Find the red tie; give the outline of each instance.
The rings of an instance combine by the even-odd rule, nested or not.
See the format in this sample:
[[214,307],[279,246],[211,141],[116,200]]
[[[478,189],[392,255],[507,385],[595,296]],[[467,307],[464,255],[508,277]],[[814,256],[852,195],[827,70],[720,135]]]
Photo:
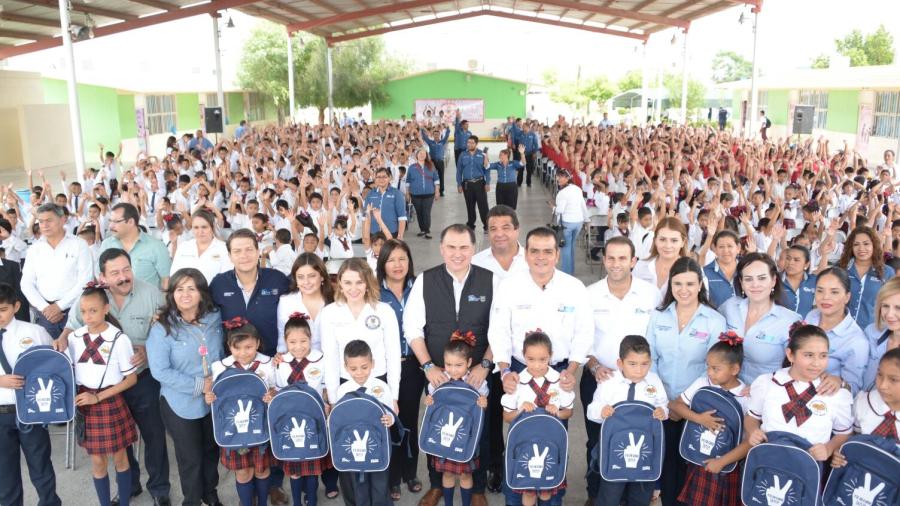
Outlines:
[[291,370],[288,380],[288,384],[292,384],[298,381],[306,381],[305,377],[304,372],[305,367],[309,364],[309,360],[305,358],[300,361],[294,359],[289,363]]
[[888,438],[892,438],[900,444],[900,436],[898,436],[898,432],[896,426],[897,418],[893,411],[888,410],[884,415],[884,419],[872,432],[872,434]]
[[80,363],[87,363],[89,360],[98,365],[104,365],[105,361],[99,350],[104,341],[102,334],[92,341],[87,333],[82,336],[85,344],[85,348],[78,361]]
[[545,408],[550,402],[550,396],[548,393],[550,382],[545,379],[543,385],[539,388],[534,379],[529,380],[529,385],[535,393],[535,405],[538,407]]
[[805,423],[812,413],[807,404],[816,394],[816,388],[811,382],[809,387],[800,394],[797,393],[794,387],[794,379],[783,385],[787,391],[790,400],[786,403],[782,405],[782,411],[786,422],[790,422],[791,418],[795,418],[798,427]]
[[340,237],[339,240],[343,247],[345,251],[349,251],[350,249],[350,247],[346,238],[347,237]]

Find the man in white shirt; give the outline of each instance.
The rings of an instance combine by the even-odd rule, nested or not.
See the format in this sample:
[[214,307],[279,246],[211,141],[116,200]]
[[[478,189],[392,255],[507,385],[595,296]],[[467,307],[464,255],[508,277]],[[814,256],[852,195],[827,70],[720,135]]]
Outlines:
[[[645,335],[652,311],[659,300],[660,292],[652,284],[632,276],[631,271],[637,262],[634,246],[627,237],[615,237],[607,242],[603,259],[607,277],[587,287],[589,301],[593,314],[594,330],[593,347],[580,382],[580,396],[582,400],[592,399],[598,383],[609,379],[615,371],[621,340],[628,335]],[[587,455],[588,461],[599,436],[600,425],[585,418],[587,437]],[[592,472],[587,478],[588,497],[592,500],[598,495],[600,477]],[[583,402],[583,407],[586,411],[587,402]]]
[[68,311],[80,295],[87,282],[91,280],[93,272],[92,257],[86,242],[71,235],[67,235],[64,228],[65,214],[63,207],[49,203],[39,207],[37,211],[37,220],[42,237],[29,248],[22,275],[21,288],[30,305],[38,311],[36,323],[45,329],[52,338],[56,339],[64,328]]
[[513,274],[528,271],[528,266],[525,260],[524,249],[518,242],[519,234],[519,221],[515,210],[505,205],[497,205],[490,210],[487,217],[489,247],[474,255],[472,259],[472,264],[488,269],[493,273],[498,283]]

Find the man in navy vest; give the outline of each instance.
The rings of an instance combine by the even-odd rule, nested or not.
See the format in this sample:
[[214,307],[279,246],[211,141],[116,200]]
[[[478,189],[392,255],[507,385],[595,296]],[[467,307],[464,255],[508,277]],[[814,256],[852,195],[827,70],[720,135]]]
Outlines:
[[[277,307],[280,296],[289,290],[289,279],[278,270],[259,267],[259,245],[255,234],[248,229],[241,229],[232,233],[226,244],[234,269],[215,275],[209,287],[210,293],[215,304],[220,308],[223,321],[239,316],[245,318],[258,329],[261,339],[260,352],[272,357],[276,352],[278,340],[277,319]],[[274,505],[286,505],[289,499],[281,486],[284,476],[280,467],[272,467],[270,482],[269,501]]]
[[[475,235],[471,228],[461,224],[453,224],[442,230],[440,248],[444,263],[423,272],[414,283],[405,307],[403,319],[404,333],[430,384],[437,386],[449,380],[443,370],[443,351],[453,331],[472,332],[476,337],[468,383],[477,388],[484,382],[494,367],[487,334],[494,289],[494,278],[491,271],[471,264],[475,246]],[[488,506],[484,494],[488,459],[484,458],[485,463],[473,473],[472,506]],[[442,477],[428,465],[431,488],[419,502],[419,506],[435,506],[442,498]],[[479,445],[482,456],[490,448],[489,431],[483,430]],[[490,419],[491,413],[489,409],[486,419]],[[502,395],[501,391],[490,394]]]

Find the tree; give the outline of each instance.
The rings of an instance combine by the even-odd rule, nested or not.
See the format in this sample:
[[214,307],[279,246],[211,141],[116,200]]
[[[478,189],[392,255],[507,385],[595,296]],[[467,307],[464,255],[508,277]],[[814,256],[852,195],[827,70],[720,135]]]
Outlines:
[[752,63],[734,51],[730,51],[720,50],[714,57],[712,63],[712,80],[717,83],[736,81],[750,78],[752,73]]
[[594,102],[602,104],[611,98],[617,91],[616,87],[604,76],[598,76],[582,81],[568,81],[560,82],[552,72],[545,72],[543,76],[545,84],[551,88],[550,96],[553,101],[565,104],[576,110],[584,110],[590,115],[590,104]]
[[[243,89],[257,92],[272,99],[278,111],[279,119],[283,117],[288,103],[288,84],[287,41],[283,27],[265,21],[254,27],[250,37],[244,45],[237,73],[237,84]],[[299,74],[303,66],[302,58],[296,58],[294,62],[295,75]],[[298,40],[293,38],[294,55],[301,55],[302,49]]]
[[598,76],[588,80],[582,84],[580,92],[587,101],[587,113],[590,114],[590,103],[595,102],[601,106],[616,94],[617,90],[615,86],[609,82],[608,78],[604,76]]
[[[706,91],[705,87],[700,81],[688,78],[687,91],[687,112],[703,107],[706,101],[705,98]],[[671,108],[680,108],[682,92],[682,78],[680,74],[667,74],[664,78],[664,85],[668,93]]]
[[[340,44],[332,48],[333,100],[335,107],[346,108],[355,107],[371,103],[375,105],[386,104],[390,98],[386,90],[387,81],[408,73],[408,63],[389,56],[384,53],[384,44],[381,38],[372,37],[359,39]],[[324,122],[324,112],[328,105],[328,81],[326,55],[327,49],[324,39],[315,37],[305,44],[303,57],[306,64],[305,71],[298,75],[298,97],[300,106],[314,106],[319,110],[319,122]]]
[[830,57],[825,54],[821,54],[813,59],[811,63],[811,68],[816,69],[825,69],[829,68],[830,64]]
[[849,58],[851,67],[877,65],[887,65],[894,62],[893,36],[881,24],[875,32],[865,35],[858,29],[852,31],[842,39],[835,40],[836,49],[838,53]]
[[634,69],[627,72],[618,82],[618,89],[624,92],[635,89],[640,89],[642,86],[642,71],[638,69]]

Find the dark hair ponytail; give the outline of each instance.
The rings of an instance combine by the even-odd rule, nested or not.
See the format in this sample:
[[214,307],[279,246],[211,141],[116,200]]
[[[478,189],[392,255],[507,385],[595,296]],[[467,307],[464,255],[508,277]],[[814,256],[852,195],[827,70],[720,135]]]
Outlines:
[[[81,296],[82,298],[90,296],[96,296],[100,298],[104,305],[110,305],[110,301],[107,292],[106,294],[107,285],[101,282],[90,281],[84,289]],[[120,322],[108,311],[105,316],[105,321],[118,328],[119,330],[123,330]]]
[[[795,355],[805,343],[815,338],[822,338],[827,344],[829,340],[826,333],[823,329],[816,325],[809,324],[803,320],[799,320],[790,326],[789,333],[788,349]],[[786,356],[782,363],[782,367],[788,367],[792,365]]]
[[708,350],[708,354],[716,353],[721,355],[728,363],[733,364],[742,365],[744,356],[743,344],[743,338],[739,336],[733,331],[730,331],[720,334],[718,341]]

